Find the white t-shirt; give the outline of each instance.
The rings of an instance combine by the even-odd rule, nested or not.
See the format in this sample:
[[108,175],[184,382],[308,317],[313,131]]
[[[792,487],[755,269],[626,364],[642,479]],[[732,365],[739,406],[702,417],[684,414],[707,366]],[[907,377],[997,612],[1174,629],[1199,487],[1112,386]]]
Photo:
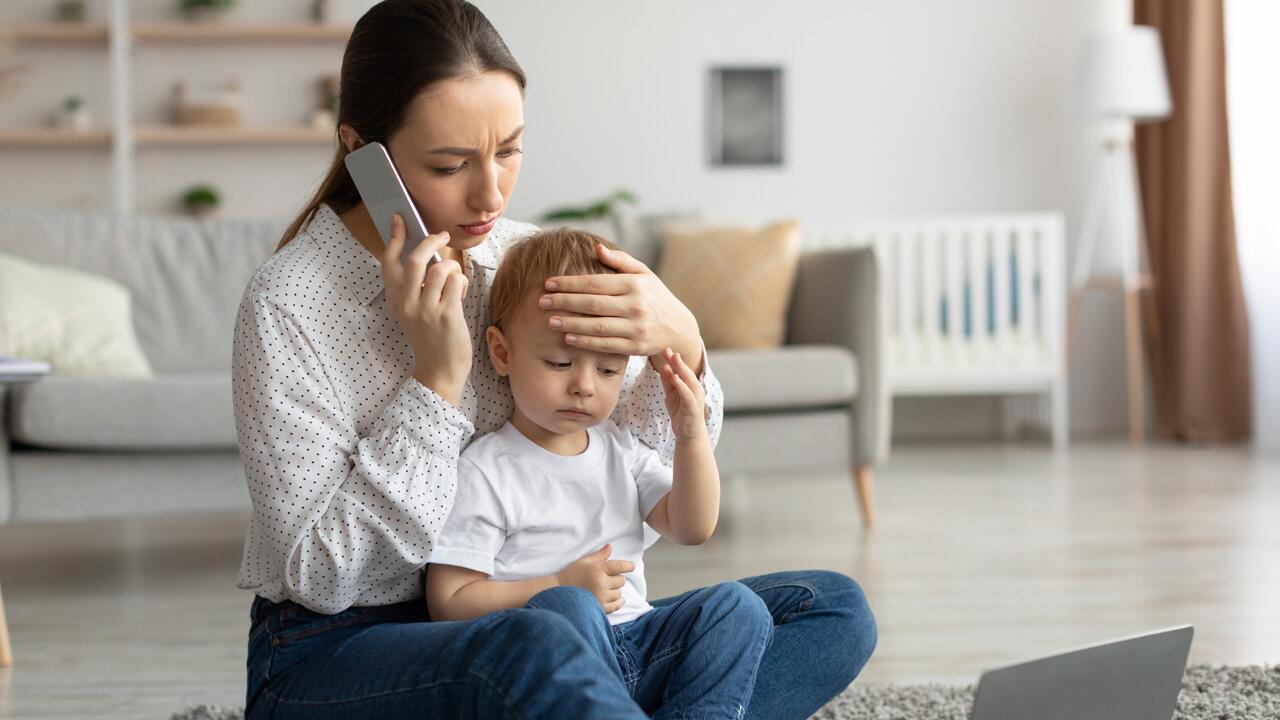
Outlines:
[[649,610],[643,567],[646,516],[671,489],[673,471],[662,463],[659,454],[636,439],[632,433],[607,420],[588,429],[588,447],[577,456],[560,456],[537,445],[510,423],[472,443],[463,453],[458,464],[457,494],[451,512],[435,543],[429,562],[459,566],[487,574],[492,580],[510,581],[555,574],[574,561],[611,543],[611,558],[633,561],[636,571],[624,575],[623,606],[608,616],[611,625],[631,621]]

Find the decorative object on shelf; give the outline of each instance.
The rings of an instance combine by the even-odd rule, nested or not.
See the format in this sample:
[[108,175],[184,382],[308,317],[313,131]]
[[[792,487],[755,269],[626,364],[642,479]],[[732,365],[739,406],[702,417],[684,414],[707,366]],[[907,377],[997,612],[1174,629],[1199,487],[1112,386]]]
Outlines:
[[17,90],[20,85],[19,75],[30,67],[26,64],[8,62],[12,53],[11,35],[0,33],[0,99]]
[[783,162],[783,108],[782,67],[714,67],[710,70],[707,117],[709,163],[714,166],[781,166]]
[[178,126],[189,126],[238,127],[241,123],[242,96],[238,80],[232,78],[221,92],[193,96],[184,81],[176,81],[174,88],[173,122]]
[[582,206],[568,206],[551,209],[542,215],[541,222],[551,224],[561,224],[577,226],[584,221],[589,222],[608,221],[615,232],[611,238],[616,242],[623,234],[622,219],[622,206],[626,204],[635,205],[638,198],[631,192],[625,189],[620,189],[606,197]]
[[54,18],[56,22],[77,23],[84,22],[87,16],[85,0],[58,0],[54,9]]
[[182,197],[182,202],[184,210],[191,215],[198,218],[205,218],[211,216],[217,209],[220,203],[220,196],[214,187],[206,184],[201,184],[189,188]]
[[324,24],[333,22],[335,19],[335,4],[334,0],[313,0],[311,8],[312,12],[312,18],[318,23]]
[[91,121],[91,115],[82,98],[74,94],[65,98],[61,107],[53,116],[51,125],[58,129],[83,133],[90,129]]
[[321,78],[319,83],[322,96],[321,105],[312,112],[309,122],[310,126],[319,129],[335,129],[338,110],[339,78],[337,74],[327,74]]
[[236,0],[179,0],[179,7],[182,14],[185,19],[199,22],[221,20],[236,4]]

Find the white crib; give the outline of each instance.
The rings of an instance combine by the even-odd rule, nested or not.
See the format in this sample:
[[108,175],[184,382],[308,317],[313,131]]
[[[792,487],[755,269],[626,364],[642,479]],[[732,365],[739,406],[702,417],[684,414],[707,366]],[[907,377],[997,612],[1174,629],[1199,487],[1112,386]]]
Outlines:
[[887,310],[892,393],[896,396],[981,395],[1037,395],[1037,404],[1026,409],[1050,428],[1054,447],[1064,449],[1068,440],[1067,382],[1063,343],[1065,314],[1063,220],[1060,214],[1047,213],[861,222],[804,222],[804,249],[874,245],[880,262]]

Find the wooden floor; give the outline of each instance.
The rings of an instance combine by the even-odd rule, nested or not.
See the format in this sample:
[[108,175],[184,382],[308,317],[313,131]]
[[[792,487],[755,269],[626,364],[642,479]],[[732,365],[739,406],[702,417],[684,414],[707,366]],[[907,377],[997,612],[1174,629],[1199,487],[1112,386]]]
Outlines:
[[[983,667],[1160,626],[1189,622],[1197,626],[1192,661],[1220,663],[1280,662],[1280,464],[1245,451],[1153,447],[1136,453],[1119,444],[1078,446],[1065,456],[1034,447],[898,447],[891,464],[877,475],[881,524],[870,534],[859,529],[850,482],[844,475],[726,479],[724,517],[716,538],[701,548],[658,545],[647,558],[650,587],[656,597],[710,582],[780,569],[827,568],[846,572],[864,584],[879,620],[881,640],[862,680],[971,682]],[[0,717],[162,718],[187,703],[241,704],[249,595],[234,588],[245,517],[226,515],[97,524],[0,528],[0,581],[9,616],[17,666],[0,672]]]

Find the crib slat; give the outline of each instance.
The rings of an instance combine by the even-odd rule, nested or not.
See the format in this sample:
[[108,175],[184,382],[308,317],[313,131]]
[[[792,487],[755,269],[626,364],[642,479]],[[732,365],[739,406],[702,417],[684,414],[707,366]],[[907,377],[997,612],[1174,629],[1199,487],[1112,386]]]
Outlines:
[[1016,230],[1017,263],[1018,271],[1018,301],[1019,305],[1018,322],[1019,349],[1022,359],[1026,359],[1026,355],[1034,349],[1037,343],[1037,312],[1033,289],[1035,281],[1035,240],[1030,227],[1026,224],[1019,223]]
[[920,258],[921,280],[918,295],[921,299],[921,308],[924,355],[923,364],[933,366],[941,363],[939,355],[946,350],[942,347],[943,327],[940,303],[940,264],[939,259],[942,249],[937,237],[920,229],[914,229],[913,232],[921,238],[921,253]]
[[991,227],[993,264],[995,314],[994,341],[996,356],[1002,360],[1008,358],[1010,349],[1011,302],[1011,278],[1010,267],[1011,257],[1008,230],[1004,225],[995,225]]
[[1040,306],[1041,310],[1040,325],[1043,349],[1050,364],[1057,366],[1062,362],[1062,328],[1063,322],[1062,291],[1061,287],[1063,266],[1062,261],[1063,254],[1061,228],[1057,222],[1047,221],[1039,225],[1041,232],[1039,263],[1039,274],[1041,281]]
[[919,364],[919,334],[916,330],[915,315],[915,244],[909,232],[893,232],[888,239],[897,249],[897,311],[899,311],[899,335],[901,339],[905,365],[911,368]]
[[970,330],[966,343],[970,349],[969,362],[975,364],[983,362],[988,348],[988,337],[987,260],[987,239],[980,226],[970,225],[965,232],[968,250],[968,322]]
[[964,330],[962,316],[963,301],[962,278],[962,238],[945,227],[939,227],[934,230],[945,249],[946,285],[945,293],[946,299],[948,359],[953,363],[963,356]]

